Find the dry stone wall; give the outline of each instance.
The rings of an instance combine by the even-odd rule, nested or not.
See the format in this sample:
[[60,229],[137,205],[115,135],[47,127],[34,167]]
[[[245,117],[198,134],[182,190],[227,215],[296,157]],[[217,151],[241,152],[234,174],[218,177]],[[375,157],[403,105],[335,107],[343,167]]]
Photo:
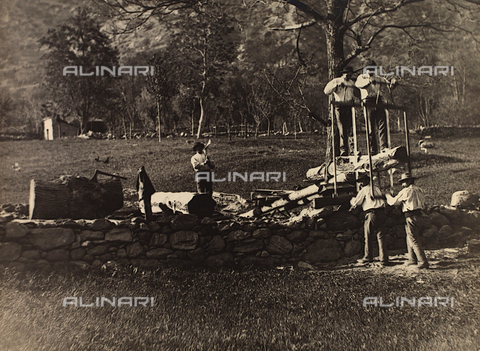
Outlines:
[[[187,268],[195,266],[217,267],[249,265],[271,267],[282,265],[296,265],[303,267],[328,264],[340,260],[360,257],[363,251],[363,214],[359,212],[352,213],[342,209],[325,211],[325,217],[308,218],[299,223],[283,225],[274,220],[241,221],[232,219],[216,221],[210,218],[199,219],[193,215],[165,215],[149,223],[138,217],[127,220],[35,220],[18,219],[18,206],[4,205],[0,217],[0,267],[12,267],[21,269],[27,266],[50,267],[69,265],[84,268],[106,265],[132,265],[151,269],[169,267]],[[426,248],[463,246],[470,239],[472,251],[480,250],[480,212],[463,210],[442,206],[434,209],[424,216],[421,225],[421,241]],[[388,209],[386,224],[386,242],[389,250],[406,250],[406,244],[403,214],[397,209]]]

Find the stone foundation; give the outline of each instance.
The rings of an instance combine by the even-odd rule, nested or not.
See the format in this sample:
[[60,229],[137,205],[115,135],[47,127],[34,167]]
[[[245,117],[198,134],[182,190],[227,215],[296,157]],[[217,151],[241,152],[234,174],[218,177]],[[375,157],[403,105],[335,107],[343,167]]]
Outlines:
[[[131,265],[152,269],[170,267],[187,268],[196,266],[217,267],[249,265],[271,267],[282,265],[295,265],[306,267],[331,263],[344,258],[357,258],[363,253],[363,214],[359,212],[350,213],[343,209],[326,211],[323,218],[308,218],[299,223],[283,225],[272,219],[242,221],[233,219],[216,221],[209,218],[199,219],[193,215],[164,215],[149,223],[139,217],[126,220],[29,220],[15,218],[13,211],[19,206],[2,206],[3,210],[0,220],[0,268],[11,267],[22,269],[27,266],[42,267],[73,265],[82,268],[96,267],[104,265]],[[425,215],[421,224],[422,243],[426,249],[461,246],[471,239],[473,251],[478,251],[480,235],[480,212],[463,210],[440,205]],[[386,242],[389,250],[406,250],[404,215],[397,209],[387,209]]]

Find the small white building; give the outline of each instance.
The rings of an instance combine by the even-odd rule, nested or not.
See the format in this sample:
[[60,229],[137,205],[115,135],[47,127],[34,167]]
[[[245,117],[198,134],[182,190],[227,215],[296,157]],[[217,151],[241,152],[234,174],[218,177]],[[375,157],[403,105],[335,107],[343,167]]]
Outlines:
[[45,140],[51,140],[58,139],[64,137],[71,137],[79,135],[79,130],[78,126],[69,123],[59,118],[53,118],[49,117],[43,119],[44,137]]

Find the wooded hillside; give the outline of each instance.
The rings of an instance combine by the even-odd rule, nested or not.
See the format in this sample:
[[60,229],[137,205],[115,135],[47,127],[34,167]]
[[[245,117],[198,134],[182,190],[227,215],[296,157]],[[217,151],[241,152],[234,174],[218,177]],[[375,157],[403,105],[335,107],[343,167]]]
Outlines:
[[[42,117],[56,117],[78,122],[85,131],[86,121],[103,119],[113,135],[129,137],[143,132],[152,134],[160,129],[162,135],[186,132],[194,135],[232,133],[260,133],[279,131],[294,133],[322,130],[328,115],[328,100],[322,89],[347,63],[360,73],[366,58],[372,58],[386,72],[395,72],[396,67],[449,66],[453,75],[407,74],[397,77],[401,84],[388,97],[395,103],[408,106],[413,127],[435,125],[474,125],[480,122],[478,94],[480,78],[478,50],[480,7],[472,1],[404,0],[378,2],[329,0],[253,1],[182,0],[149,2],[125,0],[123,8],[115,7],[116,2],[107,0],[86,2],[72,1],[67,5],[57,0],[30,2],[14,0],[2,4],[0,62],[0,125],[4,132],[10,126],[23,131],[40,132]],[[98,40],[84,43],[88,49],[82,53],[72,47],[55,48],[44,44],[59,42],[60,35],[68,36],[68,28],[74,28],[74,17],[83,14],[110,40],[107,44],[117,56],[106,61],[90,53],[98,51]],[[126,66],[154,66],[156,76],[84,77],[62,75],[63,66],[83,66],[87,72],[102,64]],[[94,105],[85,93],[94,91],[101,104]],[[58,67],[58,72],[52,73],[51,67]]]

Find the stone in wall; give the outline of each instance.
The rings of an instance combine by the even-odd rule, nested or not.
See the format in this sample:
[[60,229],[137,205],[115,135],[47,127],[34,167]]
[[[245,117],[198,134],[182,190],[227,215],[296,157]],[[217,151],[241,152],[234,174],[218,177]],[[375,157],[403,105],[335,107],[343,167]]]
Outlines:
[[291,254],[295,256],[301,254],[305,251],[306,247],[310,245],[310,243],[308,242],[303,242],[299,243],[295,243],[293,244],[293,248]]
[[233,266],[234,262],[234,258],[232,254],[227,252],[225,252],[206,258],[205,262],[207,266],[211,268],[215,268],[228,267]]
[[446,206],[440,206],[438,210],[438,212],[446,217],[451,221],[455,221],[460,218],[461,214],[460,210],[454,207]]
[[253,230],[252,236],[253,238],[258,239],[267,239],[271,237],[271,232],[269,228],[267,228],[263,227],[265,228],[260,228],[254,231]]
[[48,251],[46,256],[45,257],[46,260],[49,261],[68,261],[69,257],[69,254],[67,250],[63,249],[53,249],[55,250]]
[[308,233],[304,231],[300,230],[296,230],[286,235],[286,238],[291,242],[295,243],[299,243],[305,241],[308,236]]
[[440,228],[445,225],[449,225],[450,224],[450,220],[445,216],[435,211],[430,214],[431,223],[437,227],[438,228]]
[[111,229],[114,228],[115,225],[110,221],[106,219],[95,219],[92,224],[91,226],[91,230],[94,231],[106,231]]
[[80,260],[85,256],[86,252],[84,248],[77,248],[70,251],[70,256],[72,259],[72,260],[76,261]]
[[172,229],[175,231],[183,231],[192,229],[199,223],[198,218],[196,215],[190,214],[183,214],[176,216],[172,219],[171,224]]
[[153,233],[153,234],[150,240],[149,246],[152,247],[159,247],[164,245],[167,241],[168,240],[168,236],[165,234],[157,233]]
[[268,244],[265,249],[269,254],[273,254],[284,255],[290,254],[293,248],[292,244],[286,239],[284,237],[276,235],[273,235],[270,239]]
[[5,233],[5,238],[8,239],[14,239],[21,238],[26,236],[28,231],[28,228],[21,224],[13,222],[9,222],[5,227],[6,235]]
[[260,250],[263,249],[263,242],[260,240],[255,239],[251,238],[243,241],[235,245],[235,246],[233,250],[235,253],[243,253],[247,254],[248,253],[252,253]]
[[355,255],[360,254],[362,251],[362,244],[360,241],[356,240],[353,240],[349,241],[345,244],[344,253],[346,257],[351,257]]
[[160,232],[161,228],[161,227],[157,222],[151,221],[149,222],[148,223],[148,227],[150,231],[155,232]]
[[219,235],[217,235],[212,238],[212,240],[207,244],[206,249],[206,250],[209,254],[213,254],[218,253],[224,250],[225,246],[225,242],[223,238]]
[[343,232],[349,229],[355,229],[359,227],[363,224],[357,217],[352,214],[348,212],[341,211],[337,211],[327,218],[326,221],[328,230],[335,232]]
[[335,239],[339,241],[344,241],[351,240],[354,233],[353,234],[352,230],[349,229],[343,233],[340,233],[335,236]]
[[257,228],[257,226],[253,223],[244,223],[242,226],[242,230],[246,232],[252,232],[256,230]]
[[115,228],[106,233],[105,238],[106,241],[128,242],[132,242],[133,238],[132,236],[132,232],[127,228]]
[[3,242],[5,243],[0,243],[0,261],[13,261],[20,257],[21,252],[22,250],[22,246],[16,243],[10,242]]
[[194,250],[188,252],[188,256],[192,261],[197,262],[202,261],[205,259],[206,255],[205,249],[201,248],[198,248]]
[[170,235],[170,242],[171,246],[175,249],[184,250],[191,250],[195,249],[198,241],[198,234],[192,231],[179,231]]
[[134,234],[134,237],[138,239],[138,241],[144,245],[148,245],[150,242],[153,235],[150,231],[140,230]]
[[434,225],[432,225],[432,226],[422,231],[421,235],[426,238],[438,237],[438,228]]
[[103,240],[105,237],[104,233],[100,231],[84,230],[78,234],[80,237],[81,241],[94,240]]
[[88,250],[87,253],[88,254],[92,256],[98,256],[103,254],[107,252],[108,250],[108,248],[104,245],[97,245],[99,246],[95,246]]
[[40,259],[41,253],[40,255],[40,251],[36,250],[27,250],[23,251],[21,256],[29,260],[36,260]]
[[328,239],[328,235],[325,231],[319,230],[311,230],[309,233],[309,237],[316,239]]
[[464,226],[471,228],[475,228],[476,226],[480,225],[480,212],[478,211],[469,211],[461,210],[461,215],[457,222],[459,225]]
[[438,234],[439,238],[444,239],[442,238],[446,238],[449,236],[453,234],[453,229],[448,225],[444,225],[439,229]]
[[307,253],[303,255],[303,260],[314,264],[316,263],[334,261],[339,259],[342,257],[343,251],[338,241],[334,239],[319,239],[309,246],[307,248]]
[[143,254],[144,252],[143,246],[138,242],[135,242],[135,243],[128,245],[126,250],[127,252],[127,256],[130,257],[134,258],[139,256]]
[[169,249],[162,248],[158,248],[146,252],[146,256],[149,258],[156,259],[163,259],[167,257],[168,255],[172,255],[173,253],[173,251]]
[[69,245],[75,241],[75,235],[72,229],[68,228],[38,228],[32,230],[28,236],[30,242],[37,248],[41,250],[49,250],[57,248],[64,246]]
[[227,242],[229,242],[243,240],[249,237],[250,235],[250,233],[242,230],[237,230],[232,232],[227,236],[226,241]]

